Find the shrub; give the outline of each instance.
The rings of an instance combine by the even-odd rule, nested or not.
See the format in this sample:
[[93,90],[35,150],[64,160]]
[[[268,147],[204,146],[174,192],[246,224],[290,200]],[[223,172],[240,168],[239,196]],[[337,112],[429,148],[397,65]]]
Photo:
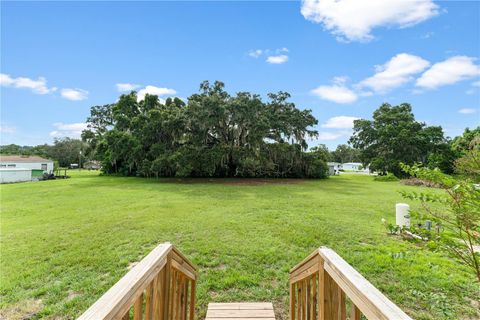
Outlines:
[[377,181],[384,182],[393,181],[397,181],[399,180],[396,176],[391,173],[386,174],[388,175],[384,175],[382,176],[380,175],[375,177],[374,180]]
[[412,200],[417,200],[421,202],[423,210],[420,212],[411,211],[412,217],[426,218],[442,225],[445,231],[440,234],[438,238],[439,244],[450,253],[457,258],[459,262],[468,267],[474,272],[480,283],[480,253],[475,250],[480,244],[480,189],[475,185],[471,176],[467,176],[453,177],[443,173],[438,169],[431,169],[417,165],[412,166],[402,165],[403,170],[409,174],[422,180],[426,180],[436,184],[445,192],[440,194],[429,191],[416,192],[414,191],[401,191],[404,198]]

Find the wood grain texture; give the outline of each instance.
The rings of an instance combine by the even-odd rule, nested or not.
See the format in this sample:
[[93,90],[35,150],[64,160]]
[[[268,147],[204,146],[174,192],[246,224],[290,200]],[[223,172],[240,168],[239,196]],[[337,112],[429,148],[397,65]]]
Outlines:
[[[187,312],[189,320],[194,320],[196,267],[169,242],[158,246],[143,259],[98,300],[78,319],[83,320],[102,320],[119,319],[126,320],[130,318],[130,310],[133,306],[133,320],[187,320]],[[145,306],[143,309],[143,297],[145,291]],[[192,283],[189,297],[189,282]]]
[[355,320],[360,319],[362,314],[368,319],[383,320],[412,320],[409,316],[385,296],[336,253],[329,248],[321,247],[313,252],[304,260],[290,270],[290,320],[342,320],[347,319],[346,296],[352,301],[353,307],[349,312],[350,318]]
[[153,250],[112,287],[83,314],[77,319],[82,320],[115,319],[121,318],[130,308],[134,302],[147,286],[165,265],[169,251],[171,251],[173,246],[169,243],[165,243],[158,246]]
[[264,303],[255,302],[251,303],[210,303],[207,311],[206,320],[210,320],[223,319],[221,320],[233,319],[237,320],[242,319],[247,319],[252,320],[259,319],[264,320],[268,319],[270,320],[275,319],[275,317],[272,303]]

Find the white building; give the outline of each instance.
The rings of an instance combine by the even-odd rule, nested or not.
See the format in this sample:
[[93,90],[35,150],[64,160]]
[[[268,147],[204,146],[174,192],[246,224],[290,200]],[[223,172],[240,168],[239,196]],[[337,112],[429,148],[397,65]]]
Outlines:
[[356,162],[351,162],[347,163],[344,163],[342,164],[342,168],[344,171],[348,171],[361,172],[369,173],[369,168],[362,165],[362,163]]
[[53,161],[36,156],[3,155],[0,155],[0,182],[3,183],[14,182],[29,181],[37,179],[39,174],[48,173],[53,173]]
[[18,182],[31,181],[32,179],[32,170],[30,169],[16,168],[0,168],[0,183],[9,183]]
[[342,169],[342,165],[341,163],[333,162],[327,162],[327,164],[329,171],[329,175],[338,175],[341,169]]

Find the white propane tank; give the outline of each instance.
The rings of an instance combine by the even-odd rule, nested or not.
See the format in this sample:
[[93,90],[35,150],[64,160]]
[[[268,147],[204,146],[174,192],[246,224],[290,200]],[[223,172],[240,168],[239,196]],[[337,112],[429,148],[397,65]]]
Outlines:
[[404,203],[397,203],[396,206],[396,225],[398,225],[401,227],[405,226],[405,227],[409,228],[410,224],[409,205]]

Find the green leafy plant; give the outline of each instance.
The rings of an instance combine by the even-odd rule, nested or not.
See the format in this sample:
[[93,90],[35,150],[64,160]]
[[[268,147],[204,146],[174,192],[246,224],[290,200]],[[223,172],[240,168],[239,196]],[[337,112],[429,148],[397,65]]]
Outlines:
[[382,222],[386,229],[388,233],[388,234],[393,235],[398,234],[401,230],[400,226],[396,225],[393,224],[388,222],[383,218],[382,217]]
[[439,233],[437,237],[439,244],[466,266],[472,269],[480,283],[480,253],[477,252],[480,245],[480,189],[468,175],[464,175],[457,177],[453,177],[443,173],[438,169],[432,169],[421,166],[417,164],[412,166],[402,164],[402,169],[407,173],[420,179],[433,182],[443,189],[444,193],[435,193],[432,191],[419,192],[409,191],[402,191],[402,196],[407,199],[420,201],[422,205],[422,212],[414,213],[417,217],[421,216],[430,219],[443,227],[444,232]]

